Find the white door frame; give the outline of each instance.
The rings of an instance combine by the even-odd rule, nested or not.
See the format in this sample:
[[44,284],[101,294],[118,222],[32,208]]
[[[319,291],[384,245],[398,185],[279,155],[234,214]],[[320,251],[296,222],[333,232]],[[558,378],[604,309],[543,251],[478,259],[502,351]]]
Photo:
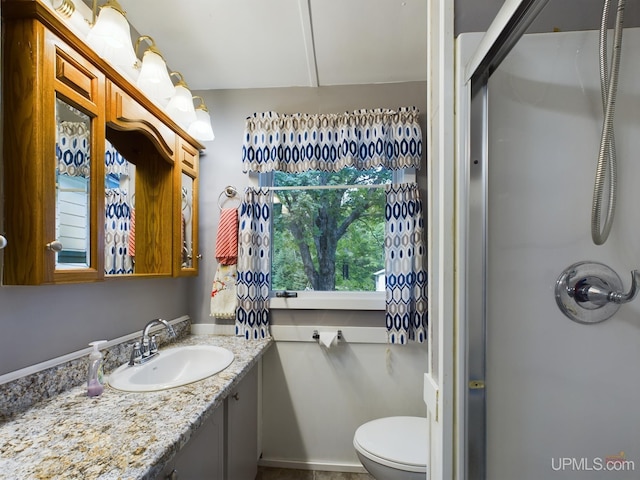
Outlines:
[[454,0],[428,0],[427,92],[427,210],[429,295],[429,360],[428,371],[424,379],[424,400],[427,406],[427,416],[429,420],[430,453],[427,469],[427,479],[432,480],[454,480],[454,310],[454,231],[453,227],[454,211],[454,72],[454,36],[453,32]]

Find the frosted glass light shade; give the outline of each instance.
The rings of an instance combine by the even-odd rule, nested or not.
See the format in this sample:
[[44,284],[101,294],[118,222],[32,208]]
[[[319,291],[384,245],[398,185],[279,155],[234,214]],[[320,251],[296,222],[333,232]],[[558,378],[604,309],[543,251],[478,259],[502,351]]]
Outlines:
[[166,107],[166,112],[179,124],[185,129],[196,120],[196,114],[191,93],[183,83],[178,83],[175,87],[175,92]]
[[150,49],[144,52],[139,75],[136,83],[139,88],[150,97],[155,100],[161,102],[165,99],[172,97],[176,90],[169,76],[166,64],[161,55]]
[[125,17],[117,10],[105,4],[101,9],[95,24],[88,33],[87,38],[87,42],[96,53],[113,65],[123,67],[130,68],[136,63],[136,56],[133,47],[130,34],[130,27]]
[[211,141],[215,139],[210,117],[209,113],[205,110],[201,108],[196,108],[195,112],[196,116],[196,120],[192,122],[188,129],[188,133],[196,139],[200,141]]

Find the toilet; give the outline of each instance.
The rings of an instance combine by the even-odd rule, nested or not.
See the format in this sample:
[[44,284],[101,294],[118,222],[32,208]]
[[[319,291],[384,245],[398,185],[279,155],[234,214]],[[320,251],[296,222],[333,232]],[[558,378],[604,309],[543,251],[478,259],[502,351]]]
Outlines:
[[359,459],[367,471],[377,480],[425,480],[428,454],[428,434],[427,419],[422,417],[402,416],[375,419],[360,426],[355,432],[353,442]]

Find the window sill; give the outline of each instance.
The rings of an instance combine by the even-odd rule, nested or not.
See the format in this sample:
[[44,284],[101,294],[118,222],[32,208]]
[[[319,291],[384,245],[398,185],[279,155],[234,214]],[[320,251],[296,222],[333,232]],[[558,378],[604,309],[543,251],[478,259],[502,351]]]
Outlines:
[[294,298],[286,298],[270,297],[270,309],[290,309],[313,310],[366,310],[385,311],[385,292],[311,292],[304,291],[298,292],[298,296]]

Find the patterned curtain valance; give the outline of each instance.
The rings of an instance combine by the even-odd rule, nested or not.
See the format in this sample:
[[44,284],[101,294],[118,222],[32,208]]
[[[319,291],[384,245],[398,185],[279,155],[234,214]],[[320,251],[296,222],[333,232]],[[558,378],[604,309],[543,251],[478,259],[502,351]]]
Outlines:
[[420,168],[422,153],[422,133],[418,118],[418,108],[406,107],[396,111],[384,109],[360,110],[339,114],[280,114],[273,112],[257,113],[246,120],[242,157],[244,171],[258,172],[262,173],[277,170],[292,173],[298,173],[311,170],[338,171],[345,167],[354,167],[363,171],[380,166],[395,170],[406,168]]

